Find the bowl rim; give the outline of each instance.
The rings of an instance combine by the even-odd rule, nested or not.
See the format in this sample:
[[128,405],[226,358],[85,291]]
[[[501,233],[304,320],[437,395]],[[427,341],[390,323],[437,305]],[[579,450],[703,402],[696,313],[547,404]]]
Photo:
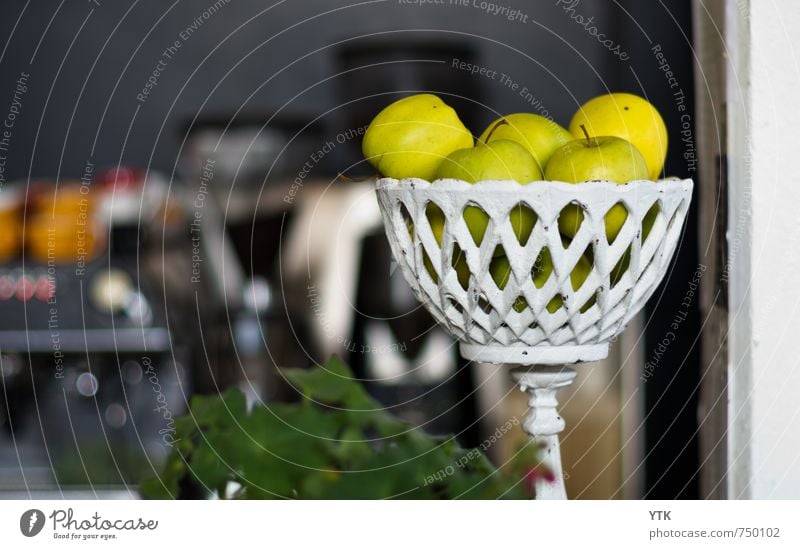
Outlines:
[[618,183],[605,180],[592,180],[575,183],[539,180],[523,184],[513,180],[485,180],[474,183],[455,179],[439,179],[432,182],[418,178],[379,178],[375,184],[376,190],[414,190],[436,192],[469,191],[476,192],[538,194],[552,190],[577,195],[584,193],[594,193],[601,189],[617,194],[639,191],[643,189],[665,193],[677,192],[681,193],[690,192],[695,184],[692,179],[667,178],[656,180],[636,180],[623,183]]

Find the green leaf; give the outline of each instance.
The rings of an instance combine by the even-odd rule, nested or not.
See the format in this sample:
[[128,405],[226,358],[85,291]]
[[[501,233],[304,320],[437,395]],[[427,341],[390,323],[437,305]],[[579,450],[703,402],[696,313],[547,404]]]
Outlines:
[[286,368],[281,370],[285,377],[310,400],[328,403],[340,403],[355,382],[352,378],[352,372],[338,357],[334,356],[326,364],[307,370],[302,369]]
[[323,366],[309,370],[285,369],[284,374],[307,398],[299,403],[274,403],[256,406],[248,412],[244,395],[235,388],[220,395],[192,397],[189,414],[175,419],[177,443],[157,477],[145,480],[141,485],[143,497],[152,498],[178,497],[178,486],[188,482],[219,493],[233,480],[243,486],[234,497],[253,499],[278,498],[372,499],[396,497],[407,499],[438,498],[525,498],[524,484],[517,482],[538,456],[536,447],[527,448],[511,466],[498,471],[481,451],[461,449],[453,437],[433,436],[393,416],[368,394],[361,383],[353,379],[351,370],[336,356]]
[[192,418],[201,429],[212,427],[222,428],[241,421],[246,416],[246,401],[242,392],[236,388],[226,390],[221,396],[193,396],[190,403],[190,414]]
[[191,473],[202,486],[212,491],[223,490],[229,481],[236,479],[236,464],[230,462],[230,447],[232,443],[229,439],[229,434],[215,432],[208,435],[206,441],[198,445],[188,464]]
[[165,465],[162,470],[157,476],[144,479],[141,483],[141,490],[142,496],[146,499],[176,499],[178,496],[178,483],[185,473],[185,464],[176,451],[172,451]]
[[384,470],[371,470],[360,472],[343,472],[339,481],[331,486],[331,490],[326,496],[332,499],[369,499],[371,500],[388,498],[396,495],[392,488],[393,480],[393,476]]
[[368,462],[374,453],[368,442],[366,442],[364,432],[357,427],[352,426],[345,429],[341,436],[341,440],[336,443],[331,445],[330,452],[338,461],[341,465],[347,468],[351,468],[356,464]]
[[313,471],[304,476],[301,482],[298,497],[302,499],[328,499],[330,494],[335,491],[342,474],[341,472],[332,470],[322,470],[318,471]]

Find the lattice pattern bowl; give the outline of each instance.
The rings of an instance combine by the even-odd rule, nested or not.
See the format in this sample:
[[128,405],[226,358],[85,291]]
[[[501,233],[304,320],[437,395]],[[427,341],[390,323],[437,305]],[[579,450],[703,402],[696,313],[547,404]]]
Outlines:
[[[377,194],[392,252],[413,292],[441,325],[460,341],[460,352],[466,359],[497,363],[528,364],[562,364],[603,359],[607,355],[609,342],[622,331],[655,290],[664,275],[681,236],[683,224],[690,203],[693,185],[691,180],[634,181],[624,184],[605,182],[568,183],[558,182],[534,182],[524,185],[511,181],[485,181],[474,184],[456,180],[438,180],[432,183],[419,179],[383,179],[376,181]],[[622,228],[607,233],[605,218],[620,214],[620,205],[624,207]],[[559,231],[559,218],[573,222],[578,227],[569,241]],[[583,214],[579,227],[574,221],[579,210]]]

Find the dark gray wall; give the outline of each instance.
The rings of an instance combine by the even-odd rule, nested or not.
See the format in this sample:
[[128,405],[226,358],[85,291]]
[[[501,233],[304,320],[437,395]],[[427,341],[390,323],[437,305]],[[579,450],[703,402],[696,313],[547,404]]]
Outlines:
[[[527,22],[512,22],[500,15],[490,15],[472,6],[410,5],[394,0],[382,0],[356,3],[337,0],[289,0],[274,3],[249,0],[232,0],[195,31],[164,68],[144,105],[135,98],[157,65],[165,48],[216,0],[114,2],[106,0],[31,1],[22,15],[24,0],[5,0],[0,8],[0,35],[8,40],[0,65],[0,112],[11,97],[20,72],[31,73],[20,116],[13,131],[12,154],[7,165],[6,178],[33,176],[79,176],[91,154],[97,166],[123,163],[149,165],[171,171],[179,140],[180,122],[196,114],[229,113],[239,107],[250,112],[271,112],[282,107],[301,116],[315,116],[338,104],[337,79],[319,83],[337,71],[331,44],[343,39],[398,30],[411,41],[432,37],[461,38],[477,46],[482,64],[511,76],[520,84],[532,89],[545,107],[565,125],[578,103],[612,85],[600,79],[612,75],[616,59],[554,2],[501,1],[502,6],[517,7],[528,15]],[[531,110],[519,93],[483,78],[489,104],[500,111]],[[610,13],[608,2],[583,2],[576,11],[596,18],[599,27],[613,37],[619,13]]]

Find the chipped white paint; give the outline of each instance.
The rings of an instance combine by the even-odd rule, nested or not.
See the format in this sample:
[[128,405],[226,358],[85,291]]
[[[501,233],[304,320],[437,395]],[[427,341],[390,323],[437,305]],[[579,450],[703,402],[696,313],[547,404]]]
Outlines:
[[522,425],[523,430],[541,444],[543,456],[542,461],[553,474],[553,481],[549,482],[545,479],[537,479],[535,487],[536,498],[540,500],[567,500],[560,455],[560,449],[558,435],[565,427],[565,422],[557,411],[558,402],[556,396],[558,390],[572,383],[576,375],[573,369],[565,367],[541,365],[528,368],[519,368],[512,370],[512,376],[523,391],[529,395],[529,411]]
[[[382,179],[377,182],[378,197],[392,252],[415,294],[442,326],[460,341],[463,357],[482,362],[528,364],[562,364],[603,359],[607,355],[609,343],[642,307],[661,280],[677,244],[691,197],[692,180],[636,181],[621,185],[607,182],[590,182],[577,185],[559,182],[536,182],[524,185],[511,181],[487,181],[474,184],[453,180],[439,180],[432,184],[419,179]],[[577,202],[584,211],[584,221],[565,249],[556,220],[564,207]],[[538,218],[528,240],[522,245],[509,220],[509,212],[521,204],[533,210]],[[478,205],[491,219],[479,245],[473,240],[463,216],[464,207]],[[627,220],[611,245],[605,237],[604,216],[611,207],[621,201],[628,211]],[[497,246],[504,248],[512,274],[504,288],[499,289],[489,271]],[[532,271],[545,246],[550,252],[553,273],[540,288],[533,282]],[[576,291],[569,276],[588,248],[594,253],[590,275]],[[431,201],[443,211],[446,223],[440,247],[425,211]],[[462,287],[452,258],[462,249],[469,272],[469,283]],[[656,202],[660,209],[647,238],[642,242],[642,219]],[[629,257],[627,268],[613,285],[611,274],[624,256]],[[564,304],[551,314],[547,305],[560,294]],[[528,306],[514,307],[523,298]],[[434,269],[436,279],[428,271]]]
[[[473,184],[456,180],[440,180],[433,183],[418,179],[381,179],[375,184],[391,250],[414,294],[449,333],[459,339],[462,356],[475,361],[527,365],[511,372],[522,390],[528,392],[530,409],[522,428],[544,448],[544,462],[553,473],[555,481],[536,480],[537,499],[566,499],[558,436],[565,426],[557,411],[556,391],[572,383],[576,372],[562,365],[606,358],[609,343],[642,307],[662,279],[677,244],[691,198],[692,180],[636,181],[621,185],[608,182],[589,182],[577,185],[560,182],[535,182],[525,185],[510,181],[486,181]],[[585,217],[573,239],[565,247],[556,222],[562,209],[578,203]],[[465,221],[463,212],[467,206],[479,206],[490,218],[480,242],[476,243]],[[516,234],[508,215],[523,206],[535,212],[536,220],[527,240]],[[629,212],[624,224],[611,244],[606,237],[605,215],[618,202]],[[502,290],[489,271],[498,247],[502,248],[512,271]],[[576,290],[569,276],[588,249],[593,257],[590,274]],[[534,282],[532,272],[545,247],[550,253],[552,272],[546,281]],[[430,202],[436,204],[445,217],[440,242],[436,240],[427,211]],[[656,203],[659,210],[645,239],[642,235],[643,219]],[[459,279],[456,264],[469,270],[468,282]],[[547,307],[560,294],[561,306],[551,312]]]

